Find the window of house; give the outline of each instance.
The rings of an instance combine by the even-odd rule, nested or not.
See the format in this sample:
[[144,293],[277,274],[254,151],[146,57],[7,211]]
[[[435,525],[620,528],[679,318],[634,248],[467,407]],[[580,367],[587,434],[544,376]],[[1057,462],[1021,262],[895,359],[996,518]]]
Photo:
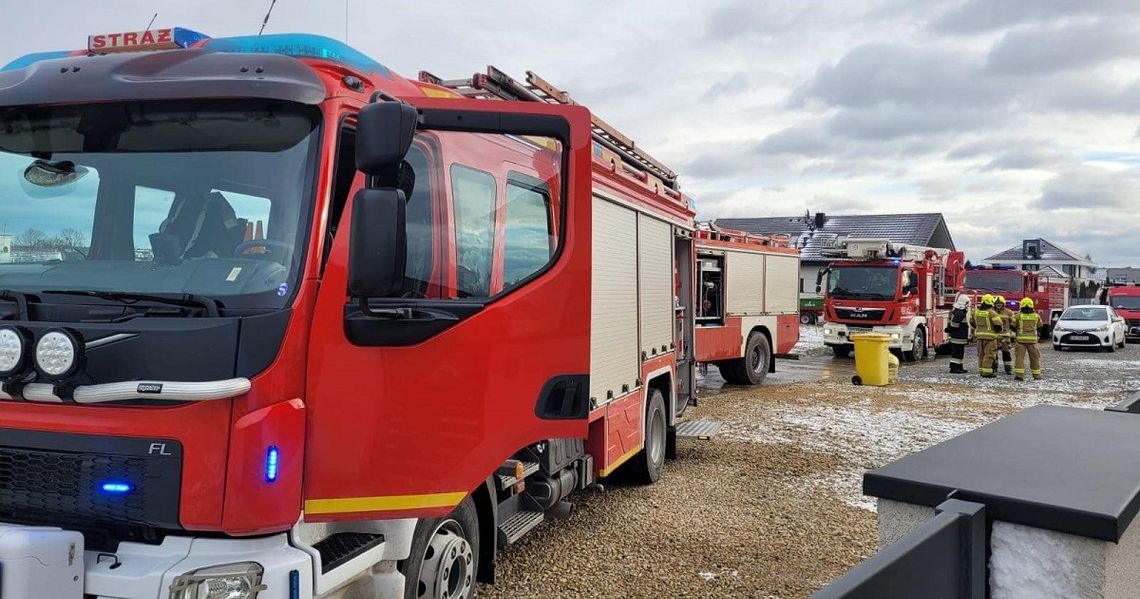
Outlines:
[[491,174],[454,163],[450,168],[455,222],[457,272],[457,292],[460,297],[486,297],[490,295],[495,224],[496,181]]
[[504,288],[510,288],[541,269],[547,264],[556,245],[556,241],[552,225],[553,221],[549,187],[532,177],[511,173],[506,190],[503,276]]

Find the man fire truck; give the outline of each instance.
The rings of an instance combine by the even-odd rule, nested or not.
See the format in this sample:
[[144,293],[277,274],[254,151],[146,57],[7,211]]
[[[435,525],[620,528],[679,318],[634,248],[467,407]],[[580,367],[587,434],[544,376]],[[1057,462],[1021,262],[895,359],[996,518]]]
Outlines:
[[518,541],[552,510],[566,512],[566,496],[623,467],[647,483],[661,476],[668,444],[707,423],[680,422],[693,392],[693,210],[671,171],[634,146],[633,142],[533,73],[523,84],[494,69],[466,80],[406,79],[342,43],[308,34],[214,39],[175,28],[92,36],[87,49],[25,56],[0,71],[0,166],[19,183],[4,182],[0,212],[10,227],[78,229],[86,237],[63,259],[0,263],[0,523],[0,595],[5,599],[151,598],[469,597],[477,580],[493,582],[495,549]]
[[787,236],[759,236],[737,231],[721,229],[711,224],[703,224],[697,230],[697,255],[696,358],[699,364],[716,364],[723,378],[732,384],[753,385],[761,383],[769,372],[775,370],[774,354],[788,354],[799,339],[798,289],[799,251],[787,246]]
[[1052,325],[1069,304],[1069,287],[1067,282],[1043,276],[1036,272],[1018,270],[1006,267],[980,266],[971,266],[964,275],[961,292],[971,296],[975,305],[983,294],[1002,295],[1006,300],[1006,308],[1017,313],[1021,307],[1020,301],[1026,297],[1033,300],[1035,310],[1041,318],[1043,339],[1048,337]]
[[950,341],[945,331],[951,305],[956,297],[964,265],[964,253],[921,247],[897,247],[885,239],[848,238],[837,242],[836,247],[825,250],[825,255],[843,257],[820,272],[817,289],[826,281],[824,308],[824,340],[837,356],[846,356],[852,348],[851,335],[862,332],[884,333],[891,336],[889,347],[901,353],[905,359],[912,361],[925,358],[931,349],[939,349]]

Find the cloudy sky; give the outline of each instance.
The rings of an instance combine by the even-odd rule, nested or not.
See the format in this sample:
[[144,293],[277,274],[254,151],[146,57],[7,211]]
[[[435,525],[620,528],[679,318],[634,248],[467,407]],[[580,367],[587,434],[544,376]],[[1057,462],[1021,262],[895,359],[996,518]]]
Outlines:
[[[681,174],[683,188],[697,199],[700,218],[802,214],[805,210],[839,213],[944,212],[956,243],[975,260],[1038,235],[1092,257],[1102,265],[1140,265],[1140,113],[1140,4],[1133,0],[657,0],[546,2],[542,0],[369,2],[278,0],[266,32],[306,31],[344,39],[399,72],[412,77],[423,68],[445,77],[467,76],[491,63],[519,76],[529,68],[567,90]],[[5,10],[0,63],[30,51],[84,47],[87,33],[143,29],[156,10],[158,26],[179,25],[217,36],[256,33],[269,2],[202,0],[190,2],[108,0],[100,3],[60,1],[51,10]]]

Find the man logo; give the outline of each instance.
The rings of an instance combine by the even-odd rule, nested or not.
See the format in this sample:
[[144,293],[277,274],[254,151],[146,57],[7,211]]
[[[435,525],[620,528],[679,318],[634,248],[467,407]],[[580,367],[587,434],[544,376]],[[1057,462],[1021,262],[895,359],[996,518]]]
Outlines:
[[159,394],[162,392],[163,384],[159,383],[139,383],[137,386],[137,393],[144,394]]

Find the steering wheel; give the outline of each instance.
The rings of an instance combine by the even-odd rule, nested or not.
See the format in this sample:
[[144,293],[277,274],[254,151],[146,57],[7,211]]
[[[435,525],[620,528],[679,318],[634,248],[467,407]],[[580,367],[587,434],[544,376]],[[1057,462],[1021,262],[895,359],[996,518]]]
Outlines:
[[[286,260],[291,256],[294,245],[282,241],[267,239],[253,239],[242,242],[235,248],[234,255],[238,257],[261,258],[272,260],[282,264],[282,260]],[[248,251],[255,248],[262,248],[266,251],[246,256]]]

